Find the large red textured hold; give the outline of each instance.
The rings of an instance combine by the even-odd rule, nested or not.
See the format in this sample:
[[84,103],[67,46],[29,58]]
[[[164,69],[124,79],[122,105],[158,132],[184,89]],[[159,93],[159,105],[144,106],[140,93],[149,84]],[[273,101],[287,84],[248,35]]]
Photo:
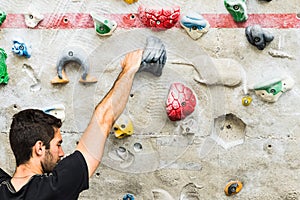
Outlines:
[[176,121],[181,120],[185,118],[193,112],[195,108],[197,101],[196,103],[196,98],[192,90],[181,83],[173,83],[170,88],[166,104],[166,108],[167,114],[170,120],[172,121]]
[[142,5],[140,5],[138,11],[140,20],[145,26],[160,29],[167,29],[171,28],[177,23],[180,16],[180,7],[178,6],[168,9],[159,9],[149,8]]

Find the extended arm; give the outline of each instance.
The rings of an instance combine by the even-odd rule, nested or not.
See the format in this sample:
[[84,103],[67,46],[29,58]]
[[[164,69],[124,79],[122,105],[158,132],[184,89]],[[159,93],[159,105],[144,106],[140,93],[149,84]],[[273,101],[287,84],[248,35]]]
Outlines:
[[83,134],[78,144],[77,148],[83,155],[87,163],[89,172],[89,178],[94,173],[100,163],[104,150],[106,140],[111,129],[115,121],[122,113],[127,103],[134,77],[139,68],[141,61],[142,54],[142,50],[137,50],[126,55],[125,58],[122,62],[122,70],[119,75],[113,86],[110,90],[102,100],[96,107],[93,114],[90,122],[87,128]]

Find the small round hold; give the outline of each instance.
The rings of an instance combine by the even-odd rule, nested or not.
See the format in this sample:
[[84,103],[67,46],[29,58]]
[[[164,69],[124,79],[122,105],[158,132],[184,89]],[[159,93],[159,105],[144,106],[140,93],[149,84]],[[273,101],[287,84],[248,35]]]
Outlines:
[[246,96],[242,98],[242,104],[245,106],[249,106],[250,105],[252,101],[252,97],[248,96]]
[[241,191],[241,190],[243,186],[243,184],[239,181],[231,181],[228,183],[227,184],[224,190],[224,191],[227,196],[230,196],[236,194]]

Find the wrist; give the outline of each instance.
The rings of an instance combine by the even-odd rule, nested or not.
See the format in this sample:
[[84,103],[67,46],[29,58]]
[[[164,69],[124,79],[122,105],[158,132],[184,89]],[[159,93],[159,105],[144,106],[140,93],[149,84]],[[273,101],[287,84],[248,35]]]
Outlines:
[[135,68],[131,67],[130,68],[126,68],[126,70],[124,67],[121,73],[126,74],[127,77],[132,77],[133,78],[137,72],[138,72],[139,68]]

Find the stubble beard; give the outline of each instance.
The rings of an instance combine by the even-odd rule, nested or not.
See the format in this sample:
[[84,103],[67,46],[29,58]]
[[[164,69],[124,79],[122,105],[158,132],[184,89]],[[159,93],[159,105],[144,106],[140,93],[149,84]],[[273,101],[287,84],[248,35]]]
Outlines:
[[45,157],[43,161],[41,161],[41,165],[42,167],[43,173],[51,173],[59,161],[54,162],[53,157],[53,156],[50,151],[51,150],[46,150],[45,155]]

